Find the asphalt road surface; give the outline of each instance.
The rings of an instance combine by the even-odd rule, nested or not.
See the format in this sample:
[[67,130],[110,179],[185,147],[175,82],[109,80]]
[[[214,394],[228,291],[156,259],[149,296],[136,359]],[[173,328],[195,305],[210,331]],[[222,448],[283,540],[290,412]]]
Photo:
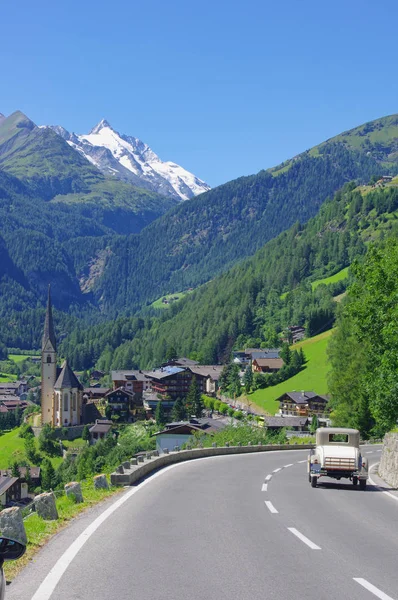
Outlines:
[[[345,480],[338,482],[324,478],[316,489],[311,488],[306,473],[306,451],[281,451],[269,453],[208,458],[182,463],[159,472],[136,488],[129,488],[120,496],[90,511],[76,520],[49,543],[7,589],[7,600],[111,600],[299,600],[339,600],[398,599],[398,502],[370,484],[365,492]],[[362,449],[372,465],[380,459],[380,446]]]

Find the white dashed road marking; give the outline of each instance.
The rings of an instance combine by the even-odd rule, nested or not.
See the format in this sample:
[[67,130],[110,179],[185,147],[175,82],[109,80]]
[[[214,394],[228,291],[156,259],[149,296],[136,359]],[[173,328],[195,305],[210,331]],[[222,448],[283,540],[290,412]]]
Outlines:
[[298,460],[298,464],[305,463],[307,462],[307,459],[299,461]]
[[269,481],[272,477],[272,475],[270,474],[266,476],[265,481]]
[[276,514],[278,513],[278,510],[273,506],[272,502],[268,501],[265,501],[265,504],[271,513]]
[[292,528],[288,528],[288,530],[309,547],[314,550],[321,550],[321,548],[306,537],[297,530],[298,529]]
[[276,473],[282,470],[282,467],[276,469],[272,472],[275,473]]
[[382,600],[394,600],[392,597],[386,594],[370,583],[366,580],[362,578],[353,578],[356,582],[372,593],[377,597]]
[[262,486],[261,490],[262,492],[266,492],[268,487],[268,484],[264,483]]
[[284,468],[287,468],[293,466],[293,463],[292,463],[285,465]]

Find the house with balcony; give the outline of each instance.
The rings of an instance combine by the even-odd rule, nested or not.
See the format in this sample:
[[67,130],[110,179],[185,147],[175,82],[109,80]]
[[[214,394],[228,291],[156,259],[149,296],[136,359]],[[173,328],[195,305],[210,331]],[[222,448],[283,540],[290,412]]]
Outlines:
[[134,393],[136,398],[141,398],[142,400],[143,393],[151,389],[151,380],[147,377],[146,373],[140,370],[119,370],[111,372],[113,390],[123,388],[130,392]]
[[324,418],[328,416],[330,412],[328,406],[329,396],[325,395],[321,395],[311,391],[303,391],[299,392],[287,392],[278,398],[279,404],[279,415],[284,416],[289,416],[312,417],[315,415],[318,417]]

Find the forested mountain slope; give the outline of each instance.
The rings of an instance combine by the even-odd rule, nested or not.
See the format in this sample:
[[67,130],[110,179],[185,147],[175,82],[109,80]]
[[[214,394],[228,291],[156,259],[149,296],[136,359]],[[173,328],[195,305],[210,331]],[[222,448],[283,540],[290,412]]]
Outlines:
[[[310,282],[336,272],[349,265],[355,259],[365,254],[367,242],[390,236],[396,236],[398,232],[398,187],[374,188],[355,188],[355,184],[349,184],[330,201],[323,204],[318,215],[303,226],[296,224],[288,230],[269,242],[253,256],[187,296],[155,319],[118,320],[111,324],[73,332],[64,342],[63,351],[77,367],[88,367],[90,361],[100,360],[96,363],[106,370],[110,367],[118,368],[145,367],[161,363],[171,347],[180,355],[195,356],[205,364],[225,360],[234,344],[240,347],[270,343],[276,332],[289,325],[306,325],[311,336],[331,327],[335,317],[336,303],[333,298],[343,291],[349,280],[344,280],[328,286],[320,284],[313,290]],[[101,358],[95,349],[103,347]]]
[[[139,308],[142,304],[151,302],[163,294],[198,286],[231,267],[235,263],[251,255],[268,241],[298,220],[303,223],[315,215],[322,203],[346,182],[352,179],[366,183],[373,175],[386,171],[384,165],[365,153],[336,143],[325,144],[316,157],[306,153],[295,160],[287,171],[275,176],[268,171],[235,180],[203,194],[187,203],[178,206],[143,230],[139,236],[130,236],[111,245],[102,277],[96,281],[93,292],[105,311]],[[111,284],[120,272],[124,274],[117,287]]]

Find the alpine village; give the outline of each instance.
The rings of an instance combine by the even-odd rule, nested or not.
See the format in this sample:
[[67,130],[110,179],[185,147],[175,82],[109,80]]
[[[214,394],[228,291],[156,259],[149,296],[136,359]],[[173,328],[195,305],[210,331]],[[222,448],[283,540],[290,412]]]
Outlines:
[[[212,188],[181,167],[178,181],[162,171],[140,179],[131,165],[144,160],[129,137],[122,136],[104,119],[87,135],[77,136],[58,126],[38,126],[19,110],[0,120],[0,508],[21,507],[25,518],[34,512],[35,497],[53,491],[59,516],[66,519],[76,514],[78,503],[87,505],[117,491],[125,473],[162,455],[182,452],[186,449],[267,444],[311,444],[318,425],[359,428],[363,440],[379,439],[397,427],[398,311],[392,299],[398,291],[398,115],[384,117],[347,131],[277,166]],[[124,164],[117,148],[123,142]]]

